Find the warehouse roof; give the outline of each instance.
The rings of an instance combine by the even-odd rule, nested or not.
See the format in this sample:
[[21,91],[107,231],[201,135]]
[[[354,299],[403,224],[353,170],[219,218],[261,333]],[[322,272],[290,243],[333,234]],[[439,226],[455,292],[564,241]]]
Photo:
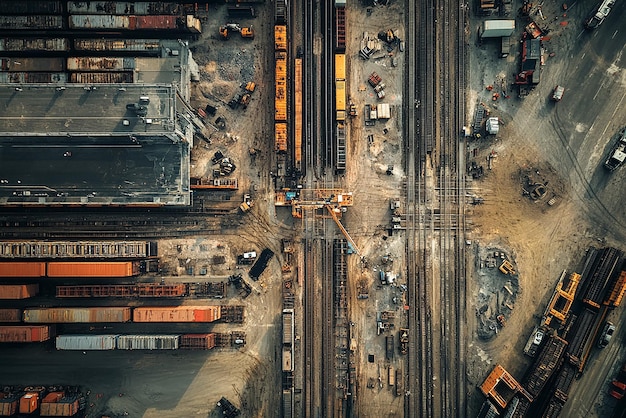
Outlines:
[[[51,84],[0,85],[0,100],[8,105],[0,107],[0,121],[3,131],[0,135],[25,135],[42,134],[47,135],[68,134],[86,134],[147,132],[151,133],[172,132],[174,128],[174,90],[170,85],[96,84],[98,85],[68,84],[61,86]],[[132,104],[140,104],[146,107],[143,115],[128,107]],[[140,97],[145,97],[150,100],[140,103]]]

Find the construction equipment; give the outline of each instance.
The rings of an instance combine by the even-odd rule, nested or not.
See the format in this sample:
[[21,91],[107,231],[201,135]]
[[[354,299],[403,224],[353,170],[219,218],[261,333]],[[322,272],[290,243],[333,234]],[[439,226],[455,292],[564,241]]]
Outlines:
[[243,86],[246,91],[250,93],[253,93],[256,87],[256,86],[255,82],[248,82]]
[[[254,202],[251,199],[251,198],[250,194],[245,194],[242,202],[239,207],[242,213],[246,213],[247,212],[254,206]],[[256,258],[256,253],[255,256]]]
[[584,23],[587,29],[592,29],[596,28],[602,24],[611,11],[612,8],[615,4],[615,0],[604,0],[599,6],[592,14],[589,18],[586,19]]
[[219,27],[219,31],[220,37],[224,40],[228,40],[231,32],[240,33],[241,37],[245,39],[254,39],[255,35],[254,31],[252,27],[241,27],[236,23],[228,23]]

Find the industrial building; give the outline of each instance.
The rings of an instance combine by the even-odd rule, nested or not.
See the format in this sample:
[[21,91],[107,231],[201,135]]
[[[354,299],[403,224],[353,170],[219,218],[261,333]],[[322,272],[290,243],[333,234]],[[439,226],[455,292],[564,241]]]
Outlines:
[[[0,97],[6,105],[0,110],[0,206],[183,206],[191,204],[189,154],[195,134],[205,127],[189,107],[190,81],[199,75],[186,40],[137,40],[131,51],[115,49],[116,42],[84,39],[72,43],[75,48],[58,53],[68,57],[17,57],[3,58],[0,70]],[[90,53],[98,53],[99,57],[80,57],[90,45]]]

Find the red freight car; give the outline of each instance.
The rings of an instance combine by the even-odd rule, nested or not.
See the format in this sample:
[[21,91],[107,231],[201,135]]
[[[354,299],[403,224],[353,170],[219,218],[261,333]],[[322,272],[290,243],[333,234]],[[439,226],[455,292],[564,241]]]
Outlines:
[[39,288],[38,284],[30,284],[26,285],[0,285],[0,299],[24,299],[36,296],[38,293]]
[[42,262],[0,262],[0,277],[45,277],[46,273],[46,263]]
[[184,349],[211,349],[215,347],[215,333],[209,333],[207,334],[186,334],[182,335],[179,348]]
[[0,342],[41,342],[49,340],[50,338],[54,336],[54,327],[47,325],[41,325],[39,326],[0,326]]
[[178,306],[176,307],[138,307],[133,310],[133,322],[212,322],[221,319],[221,306]]
[[130,262],[48,262],[48,277],[82,277],[86,278],[91,277],[132,277],[140,274],[140,262],[136,261]]

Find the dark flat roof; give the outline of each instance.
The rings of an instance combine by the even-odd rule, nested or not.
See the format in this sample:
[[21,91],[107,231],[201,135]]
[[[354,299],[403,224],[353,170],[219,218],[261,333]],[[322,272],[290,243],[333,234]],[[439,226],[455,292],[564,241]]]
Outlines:
[[61,137],[19,136],[0,136],[0,205],[44,204],[81,205],[138,205],[145,204],[168,205],[190,205],[189,180],[189,147],[187,142],[177,140],[174,136],[137,134],[120,136],[69,136]]

